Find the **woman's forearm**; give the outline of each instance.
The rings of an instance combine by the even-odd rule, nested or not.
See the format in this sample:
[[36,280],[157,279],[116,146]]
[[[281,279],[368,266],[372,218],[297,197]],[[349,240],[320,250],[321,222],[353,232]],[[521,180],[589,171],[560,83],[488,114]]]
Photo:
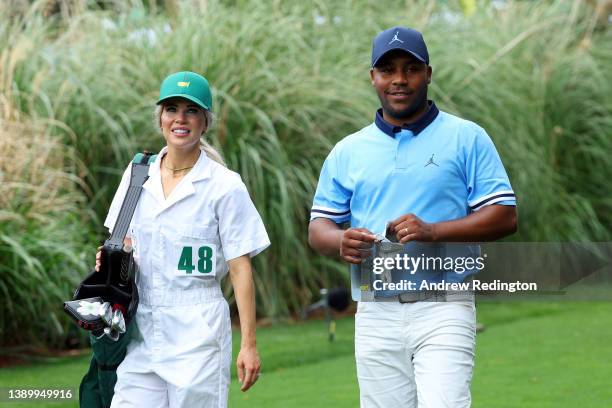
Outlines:
[[247,254],[229,261],[230,271],[230,277],[233,286],[240,319],[241,337],[241,348],[245,348],[256,347],[256,322],[255,293],[250,259]]

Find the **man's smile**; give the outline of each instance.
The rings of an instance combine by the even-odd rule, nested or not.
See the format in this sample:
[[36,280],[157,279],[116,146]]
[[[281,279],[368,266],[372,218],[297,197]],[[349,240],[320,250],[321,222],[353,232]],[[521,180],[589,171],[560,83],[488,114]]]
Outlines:
[[395,90],[391,91],[385,91],[385,93],[391,101],[400,102],[406,101],[411,98],[410,97],[414,93],[406,90]]

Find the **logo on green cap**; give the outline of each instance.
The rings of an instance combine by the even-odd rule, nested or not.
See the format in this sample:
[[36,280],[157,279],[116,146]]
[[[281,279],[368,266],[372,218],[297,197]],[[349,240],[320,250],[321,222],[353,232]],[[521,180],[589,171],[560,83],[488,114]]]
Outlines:
[[204,109],[212,111],[212,95],[207,79],[196,73],[189,71],[182,71],[170,75],[164,79],[160,87],[160,95],[157,104],[161,103],[165,100],[175,97],[187,99],[195,103]]

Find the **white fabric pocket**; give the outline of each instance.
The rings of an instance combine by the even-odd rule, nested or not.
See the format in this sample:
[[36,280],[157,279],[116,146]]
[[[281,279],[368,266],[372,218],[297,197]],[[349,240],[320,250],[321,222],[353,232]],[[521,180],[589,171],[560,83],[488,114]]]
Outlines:
[[219,244],[219,240],[216,226],[208,226],[206,227],[190,227],[182,228],[177,238],[172,244],[171,256],[169,260],[174,275],[180,277],[216,277],[218,251],[220,250]]

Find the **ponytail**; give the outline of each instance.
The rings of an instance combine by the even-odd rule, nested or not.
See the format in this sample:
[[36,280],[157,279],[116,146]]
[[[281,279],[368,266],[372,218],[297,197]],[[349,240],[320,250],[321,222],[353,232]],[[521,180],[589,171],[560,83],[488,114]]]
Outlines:
[[201,149],[205,152],[206,156],[212,160],[226,167],[227,167],[220,153],[202,138],[200,140],[200,145]]
[[[200,140],[200,146],[202,150],[206,153],[207,157],[216,162],[226,167],[227,166],[222,157],[220,153],[213,147],[202,137]],[[205,114],[207,123],[206,133],[211,129],[214,123],[214,116],[212,112],[205,110]]]

